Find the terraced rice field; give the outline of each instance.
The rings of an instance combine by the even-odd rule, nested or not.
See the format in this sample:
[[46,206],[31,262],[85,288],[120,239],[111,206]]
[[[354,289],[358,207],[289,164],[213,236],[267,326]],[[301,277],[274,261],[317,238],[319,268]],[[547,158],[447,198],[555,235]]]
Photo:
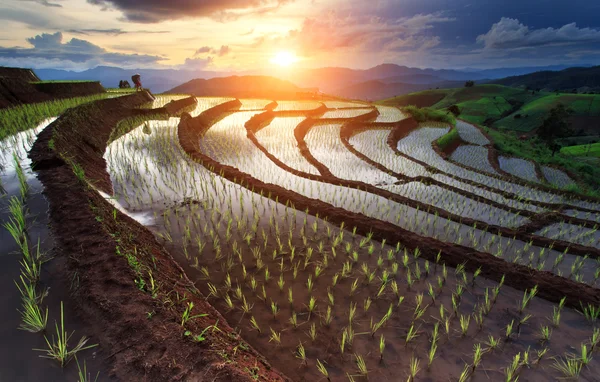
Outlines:
[[[354,111],[344,102],[342,110],[331,110],[307,122],[306,117],[277,117],[255,131],[248,122],[261,111],[232,111],[197,136],[195,153],[182,150],[179,120],[150,123],[151,134],[144,134],[141,127],[112,143],[105,155],[119,203],[155,232],[195,279],[200,290],[257,350],[296,380],[367,378],[371,380],[448,380],[548,380],[565,376],[562,363],[581,358],[582,346],[589,350],[599,333],[589,305],[578,306],[588,317],[554,298],[537,297],[538,288],[513,281],[506,286],[504,276],[473,260],[472,253],[507,265],[506,271],[529,269],[535,281],[539,271],[551,272],[566,282],[598,290],[600,274],[597,243],[592,232],[600,205],[595,201],[584,200],[468,170],[438,157],[430,144],[449,130],[445,125],[425,124],[390,145],[388,138],[403,114],[379,108],[380,116],[362,122],[356,133],[344,136],[345,122],[328,123],[327,118],[351,118],[369,110],[359,103]],[[575,234],[562,234],[542,217],[548,212],[559,211],[563,203],[571,208],[569,214],[555,213]],[[476,130],[461,122],[461,138],[478,149],[490,142]],[[273,110],[313,110],[321,106],[317,103],[284,101]],[[600,367],[593,359],[577,372],[581,380],[593,380]],[[445,252],[448,245],[464,255],[458,264],[451,263]],[[374,222],[369,230],[357,222],[364,220]],[[227,176],[235,168],[237,176]]]
[[[249,345],[265,356],[272,366],[296,381],[390,380],[427,381],[508,381],[572,379],[595,381],[600,372],[597,353],[600,342],[600,239],[596,231],[600,217],[600,202],[529,182],[506,178],[494,170],[487,157],[489,141],[477,128],[461,121],[456,128],[464,142],[447,161],[431,145],[451,127],[435,123],[424,123],[409,131],[400,130],[406,115],[394,108],[341,101],[287,101],[199,98],[190,116],[140,122],[110,143],[103,156],[115,195],[102,194],[116,207],[149,229],[173,256],[204,297]],[[216,330],[194,333],[183,316],[180,336],[200,347]],[[505,171],[531,181],[528,165],[510,158]],[[542,168],[546,177],[567,183],[558,172]],[[232,362],[233,353],[215,349],[225,363]],[[143,287],[135,281],[141,293],[152,293],[153,287]],[[168,101],[162,98],[154,103],[163,107]],[[152,282],[141,276],[145,286]]]

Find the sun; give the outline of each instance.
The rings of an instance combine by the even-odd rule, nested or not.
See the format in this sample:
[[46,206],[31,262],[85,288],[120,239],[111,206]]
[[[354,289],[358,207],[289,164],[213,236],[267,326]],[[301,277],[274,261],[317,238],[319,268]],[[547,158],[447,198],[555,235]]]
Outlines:
[[284,67],[287,67],[298,61],[298,59],[294,52],[287,51],[279,51],[271,60],[270,59],[271,63]]

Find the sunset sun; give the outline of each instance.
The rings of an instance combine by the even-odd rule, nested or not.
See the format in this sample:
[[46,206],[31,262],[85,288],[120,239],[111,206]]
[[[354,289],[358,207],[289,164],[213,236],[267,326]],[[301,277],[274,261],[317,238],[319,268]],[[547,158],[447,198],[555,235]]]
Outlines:
[[283,67],[287,67],[293,64],[298,61],[298,59],[296,55],[292,52],[286,51],[281,51],[277,53],[276,54],[271,60],[272,63]]

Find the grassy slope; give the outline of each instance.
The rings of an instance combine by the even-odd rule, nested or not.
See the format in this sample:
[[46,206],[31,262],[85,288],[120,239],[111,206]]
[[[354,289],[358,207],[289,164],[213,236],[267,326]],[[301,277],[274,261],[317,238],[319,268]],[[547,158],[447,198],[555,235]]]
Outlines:
[[[437,110],[456,104],[461,108],[461,118],[474,123],[483,124],[488,118],[497,119],[492,125],[496,128],[528,132],[538,127],[551,108],[557,104],[562,103],[573,109],[575,116],[585,116],[600,117],[600,95],[568,94],[561,93],[557,95],[553,93],[541,92],[533,94],[523,89],[513,88],[500,85],[478,85],[471,88],[441,89],[414,93],[377,102],[386,105],[404,106],[414,104],[421,107],[432,107]],[[519,113],[523,117],[517,120],[513,117]],[[503,117],[504,114],[509,112],[514,109],[512,113]]]
[[563,147],[561,150],[561,154],[576,156],[600,157],[600,143],[594,143],[590,144],[586,144]]

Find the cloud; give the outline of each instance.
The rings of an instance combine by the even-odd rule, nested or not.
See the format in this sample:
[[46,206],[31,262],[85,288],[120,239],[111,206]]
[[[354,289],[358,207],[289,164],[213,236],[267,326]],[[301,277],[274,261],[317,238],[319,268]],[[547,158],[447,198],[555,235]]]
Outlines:
[[441,43],[439,37],[426,33],[436,23],[450,22],[456,20],[438,13],[434,14],[419,14],[409,18],[403,18],[390,20],[379,17],[361,15],[357,16],[350,15],[344,16],[332,12],[319,18],[306,18],[299,30],[291,30],[285,35],[263,35],[255,37],[252,46],[270,45],[280,48],[294,47],[301,54],[307,56],[313,53],[338,51],[339,50],[352,49],[358,51],[396,51],[428,49]]
[[73,34],[86,35],[90,35],[95,34],[116,36],[126,34],[161,34],[170,33],[169,31],[163,30],[135,30],[129,31],[118,28],[114,28],[110,29],[70,29],[65,31]]
[[499,22],[493,24],[490,30],[485,34],[479,35],[476,40],[479,43],[484,45],[485,49],[508,49],[534,47],[558,45],[596,42],[600,42],[600,30],[589,28],[580,28],[574,23],[567,24],[559,28],[553,28],[531,29],[527,26],[523,24],[517,19],[502,17]]
[[26,39],[34,48],[22,48],[0,47],[0,60],[4,61],[11,60],[20,60],[21,66],[31,62],[36,63],[47,61],[59,62],[63,63],[61,67],[69,66],[72,64],[75,66],[109,65],[130,66],[135,65],[148,66],[157,65],[159,61],[164,60],[165,57],[141,54],[113,53],[88,41],[75,38],[63,43],[63,36],[61,32],[57,32],[53,34],[46,33]]
[[262,12],[278,8],[278,7],[283,4],[294,0],[201,0],[197,1],[183,0],[171,0],[167,2],[162,0],[87,0],[89,3],[101,6],[105,9],[115,8],[123,12],[126,19],[130,21],[142,23],[155,23],[167,20],[172,20],[185,18],[204,17],[210,17],[225,20],[235,18],[237,12],[247,13]]
[[219,49],[215,49],[208,46],[204,46],[196,50],[193,57],[196,57],[200,55],[208,53],[217,55],[220,57],[222,57],[230,53],[230,47],[225,45],[222,45]]
[[52,3],[46,0],[20,0],[22,1],[26,1],[33,2],[49,7],[62,7],[62,5],[57,3]]
[[214,60],[211,56],[206,58],[186,58],[184,64],[179,66],[179,69],[192,70],[197,70],[204,69],[212,64]]

